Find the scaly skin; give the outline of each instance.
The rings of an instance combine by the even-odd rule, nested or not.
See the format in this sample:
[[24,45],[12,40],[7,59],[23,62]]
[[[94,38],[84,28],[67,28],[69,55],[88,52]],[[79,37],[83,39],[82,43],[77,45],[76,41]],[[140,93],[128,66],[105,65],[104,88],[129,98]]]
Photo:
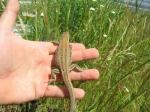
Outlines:
[[74,112],[76,107],[75,98],[75,96],[73,90],[73,86],[69,77],[71,62],[71,46],[69,44],[69,34],[68,32],[64,32],[59,43],[56,53],[56,61],[57,67],[59,67],[61,73],[63,78],[63,80],[68,90],[70,97],[71,102],[70,103],[70,112]]

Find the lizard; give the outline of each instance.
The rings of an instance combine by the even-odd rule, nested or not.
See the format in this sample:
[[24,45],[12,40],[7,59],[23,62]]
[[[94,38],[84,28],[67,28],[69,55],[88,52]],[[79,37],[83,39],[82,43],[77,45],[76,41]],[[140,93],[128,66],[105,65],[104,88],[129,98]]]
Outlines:
[[[62,76],[62,78],[68,90],[70,98],[70,108],[69,112],[74,112],[76,108],[75,95],[73,90],[73,86],[69,76],[71,70],[75,69],[80,72],[81,71],[83,70],[79,67],[73,64],[71,65],[72,62],[71,57],[71,46],[69,42],[69,34],[68,32],[64,32],[62,35],[62,36],[59,42],[58,47],[56,50],[55,57],[56,67],[58,68],[52,69],[52,77],[55,81],[56,79],[56,74],[59,74],[59,72]],[[54,43],[55,45],[55,42]]]

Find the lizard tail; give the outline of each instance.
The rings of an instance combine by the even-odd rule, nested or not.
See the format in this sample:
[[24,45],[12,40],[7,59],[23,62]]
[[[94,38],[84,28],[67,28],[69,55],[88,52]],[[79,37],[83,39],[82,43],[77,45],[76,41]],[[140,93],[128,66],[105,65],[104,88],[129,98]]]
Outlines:
[[76,107],[75,96],[73,89],[73,85],[72,85],[71,81],[68,81],[68,83],[70,83],[65,85],[67,86],[70,98],[70,108],[69,112],[75,112]]

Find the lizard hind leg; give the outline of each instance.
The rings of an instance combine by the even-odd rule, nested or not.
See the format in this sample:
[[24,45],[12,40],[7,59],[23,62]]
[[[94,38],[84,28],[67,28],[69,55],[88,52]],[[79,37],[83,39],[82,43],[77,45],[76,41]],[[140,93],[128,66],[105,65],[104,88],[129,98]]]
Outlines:
[[70,68],[70,72],[72,70],[74,70],[78,72],[82,72],[84,69],[80,67],[80,66],[76,64],[72,64]]
[[57,68],[52,68],[51,76],[50,81],[50,82],[54,82],[54,84],[57,78],[56,75],[60,73],[60,70]]

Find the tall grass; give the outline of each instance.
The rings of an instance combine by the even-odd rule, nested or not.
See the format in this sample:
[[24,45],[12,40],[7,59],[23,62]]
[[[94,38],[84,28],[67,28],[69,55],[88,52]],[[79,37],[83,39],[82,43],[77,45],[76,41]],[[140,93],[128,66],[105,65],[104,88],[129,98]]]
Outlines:
[[[27,32],[25,28],[22,33],[23,37],[30,40],[47,41],[55,40],[59,40],[60,34],[65,31],[70,31],[70,38],[71,42],[77,42],[84,43],[87,48],[94,47],[98,49],[100,53],[100,57],[97,60],[85,62],[80,64],[90,68],[96,68],[100,71],[101,75],[99,80],[95,81],[84,82],[80,82],[74,83],[75,87],[80,87],[85,89],[86,93],[85,98],[77,103],[77,112],[139,112],[150,112],[150,83],[150,16],[150,12],[144,12],[139,10],[135,11],[131,10],[123,5],[113,2],[105,0],[46,0],[38,0],[33,2],[32,6],[26,5],[21,5],[20,18],[18,19],[18,23],[29,25],[31,26],[30,32]],[[4,112],[8,112],[8,107],[9,110],[14,109],[18,112],[22,111],[43,112],[47,112],[48,108],[54,110],[54,112],[58,112],[67,111],[68,104],[67,100],[61,99],[43,98],[38,101],[17,106],[6,107],[4,106],[0,111]],[[36,17],[27,17],[22,16],[22,11],[27,11],[30,13],[34,13]]]

